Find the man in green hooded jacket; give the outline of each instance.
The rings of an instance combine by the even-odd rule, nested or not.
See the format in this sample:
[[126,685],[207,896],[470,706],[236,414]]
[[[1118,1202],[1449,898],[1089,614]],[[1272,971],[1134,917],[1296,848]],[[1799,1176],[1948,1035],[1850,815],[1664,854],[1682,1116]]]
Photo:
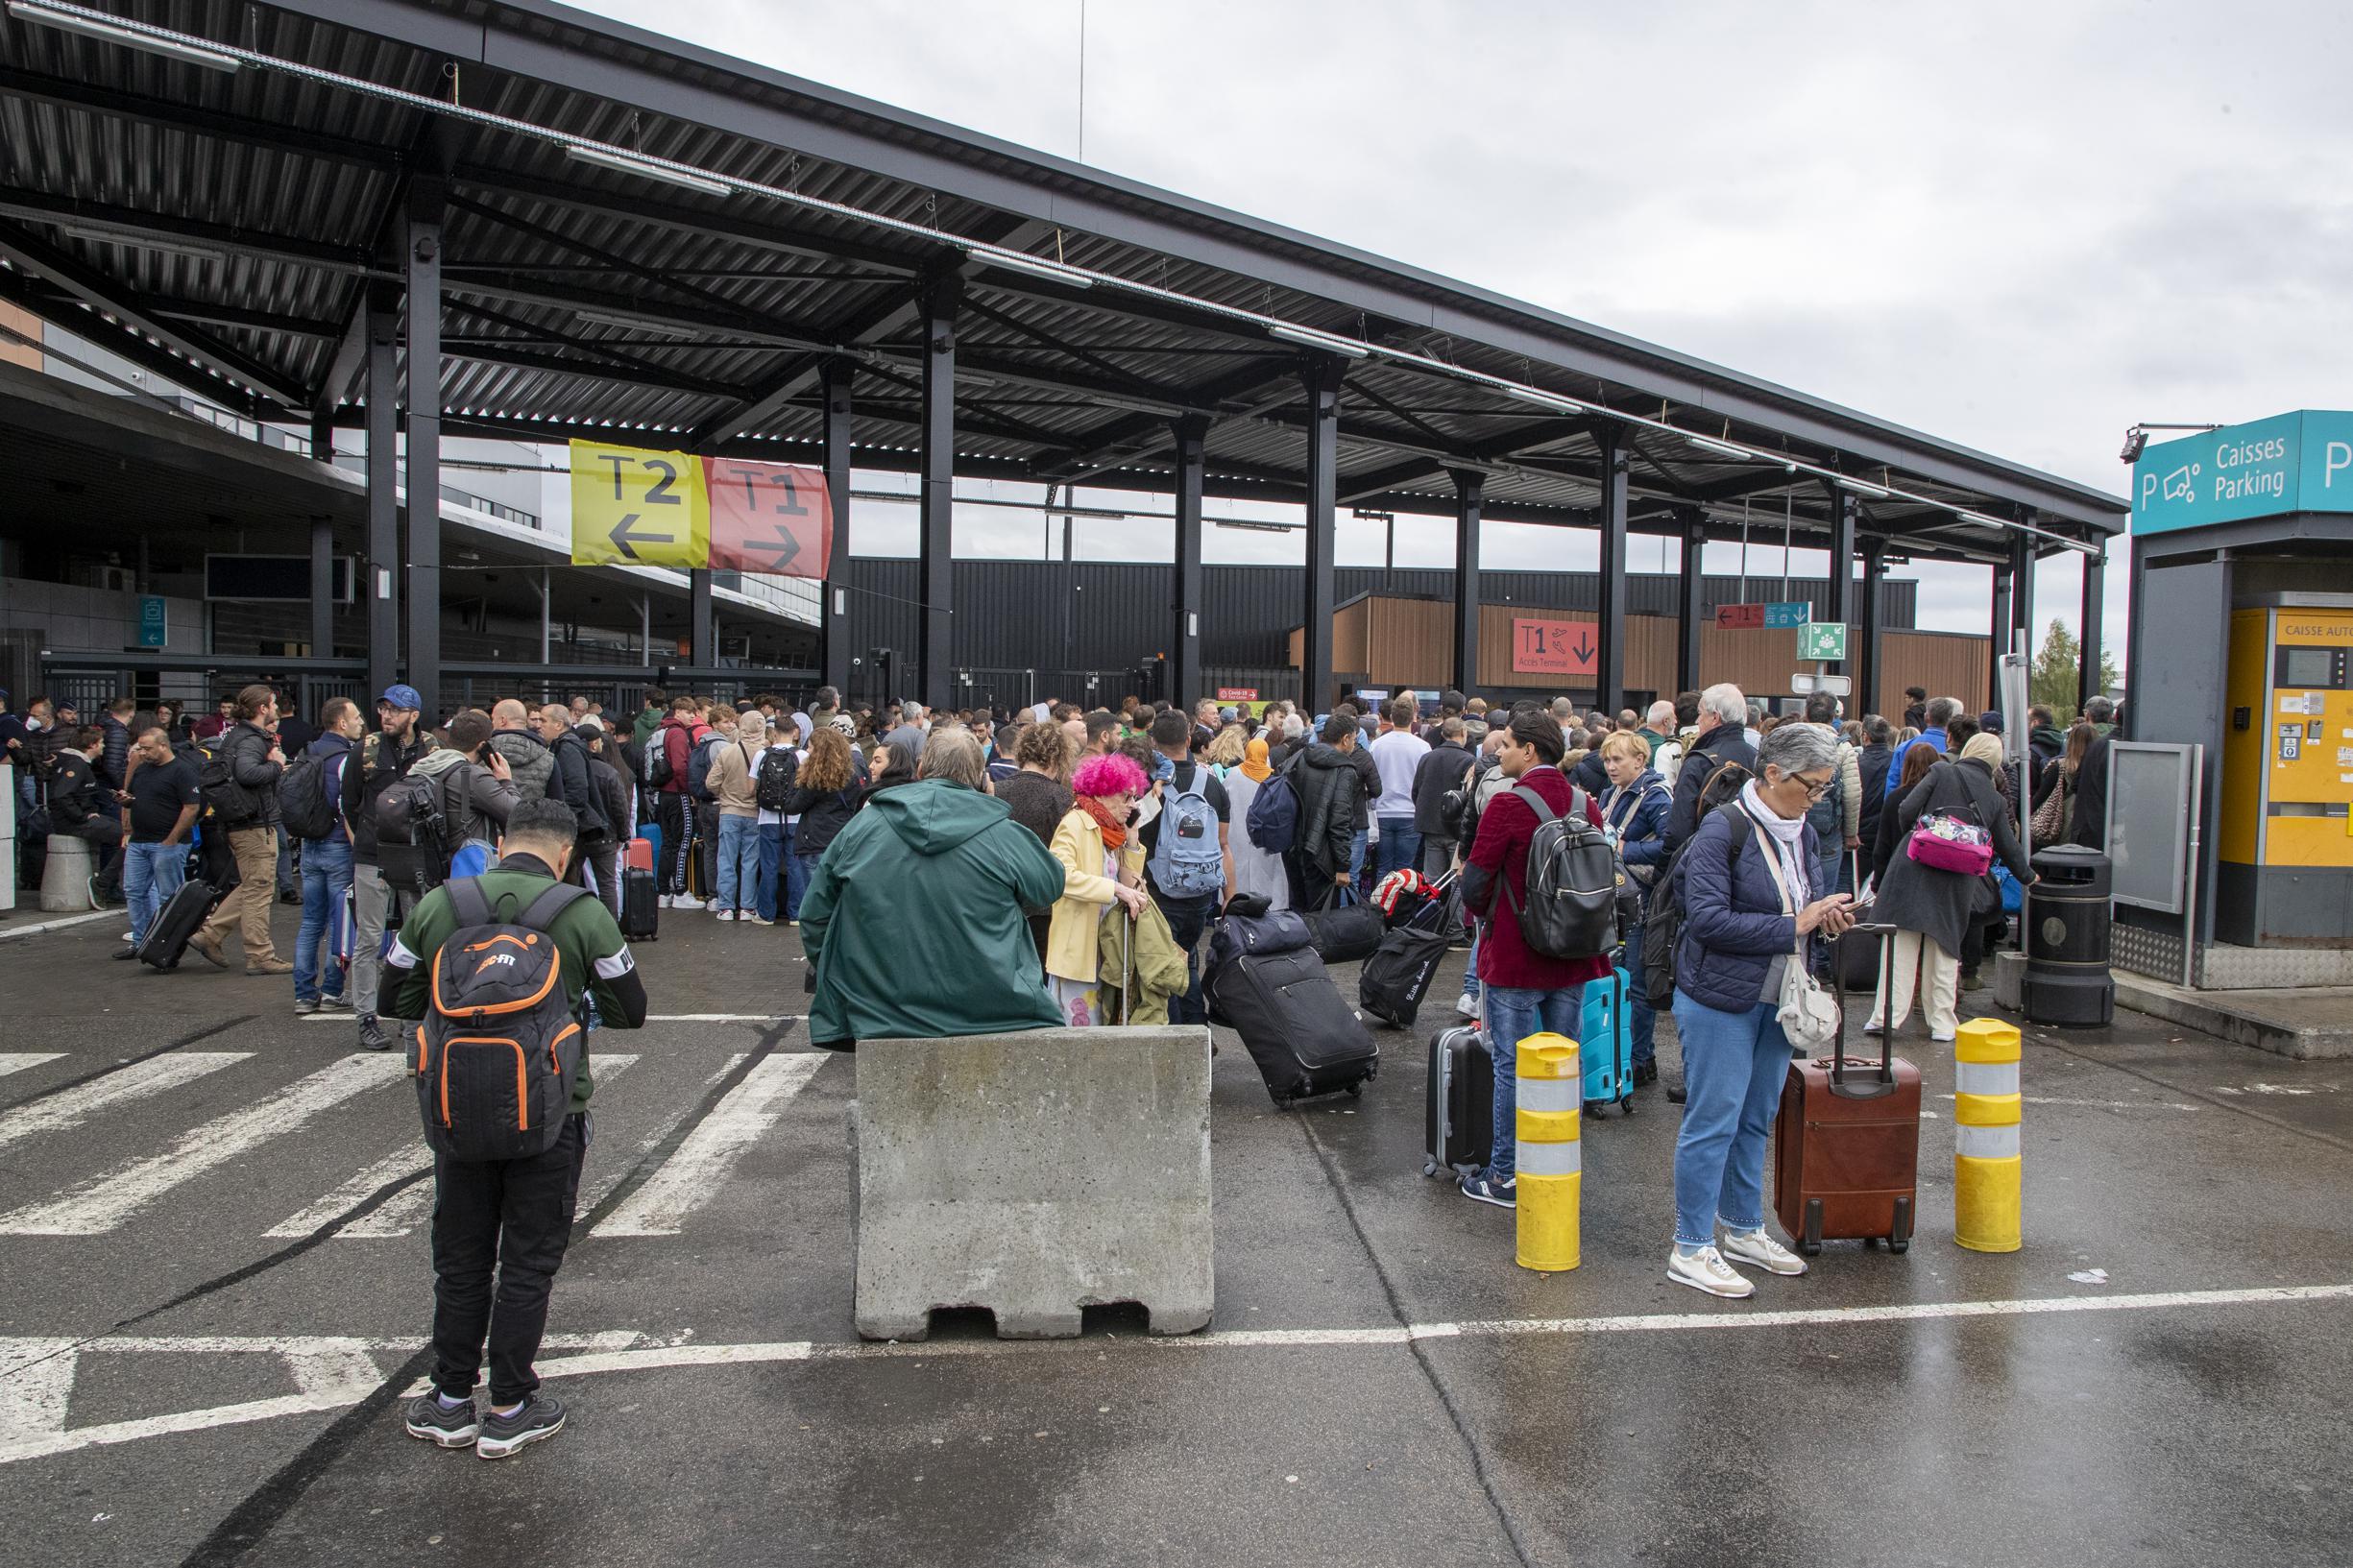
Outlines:
[[968,730],[934,730],[919,764],[917,782],[875,794],[837,835],[813,873],[801,906],[800,936],[814,977],[809,1038],[817,1045],[841,1048],[862,1039],[968,1035],[1055,1026],[1062,1021],[1047,991],[1023,907],[1052,905],[1063,895],[1064,869],[1029,830],[1012,821],[1007,806],[987,793],[984,754]]

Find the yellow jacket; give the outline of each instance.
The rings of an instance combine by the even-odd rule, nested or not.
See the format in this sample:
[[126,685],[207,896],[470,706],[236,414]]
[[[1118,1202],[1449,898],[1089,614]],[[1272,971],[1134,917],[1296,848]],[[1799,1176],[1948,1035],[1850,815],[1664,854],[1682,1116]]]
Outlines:
[[[1101,828],[1082,808],[1074,808],[1058,822],[1049,849],[1065,870],[1064,895],[1052,907],[1045,964],[1048,975],[1079,983],[1095,983],[1100,971],[1099,922],[1104,906],[1114,903],[1113,881],[1100,874],[1105,854]],[[1131,836],[1121,852],[1120,866],[1128,876],[1140,878],[1144,858],[1141,845]]]

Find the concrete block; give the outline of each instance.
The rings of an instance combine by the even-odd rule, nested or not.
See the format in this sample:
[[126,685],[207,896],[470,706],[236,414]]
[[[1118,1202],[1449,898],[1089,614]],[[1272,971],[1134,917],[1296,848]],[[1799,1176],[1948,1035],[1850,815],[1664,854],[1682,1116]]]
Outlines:
[[51,834],[46,841],[46,857],[40,891],[40,909],[46,913],[67,913],[87,911],[93,907],[88,885],[96,868],[89,842],[67,834]]
[[1084,1306],[1140,1304],[1154,1334],[1184,1334],[1205,1327],[1213,1311],[1208,1029],[1193,1026],[1041,1030],[997,1035],[861,1042],[850,1137],[855,1165],[856,1330],[866,1339],[924,1339],[934,1309],[982,1308],[992,1311],[1000,1339],[1076,1337]]
[[2026,954],[2020,952],[2004,950],[1995,952],[1992,986],[1996,1005],[2013,1012],[2024,1011],[2024,987],[2027,962]]

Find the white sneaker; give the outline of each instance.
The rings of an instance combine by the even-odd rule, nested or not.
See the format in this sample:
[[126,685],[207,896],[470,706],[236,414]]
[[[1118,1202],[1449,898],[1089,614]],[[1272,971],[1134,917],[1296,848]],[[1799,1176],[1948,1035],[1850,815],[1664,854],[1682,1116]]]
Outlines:
[[1808,1264],[1781,1244],[1764,1229],[1748,1232],[1728,1230],[1721,1243],[1722,1252],[1738,1261],[1755,1265],[1776,1275],[1789,1277],[1800,1276],[1807,1271]]
[[657,907],[664,909],[670,909],[676,907],[677,901],[675,895],[662,894],[657,897]]
[[720,912],[722,906],[719,900],[715,897],[707,901],[703,906],[706,910],[715,914]]
[[1884,1032],[1884,1025],[1876,1020],[1865,1024],[1861,1031],[1865,1036],[1874,1037],[1881,1036]]
[[1459,1015],[1468,1018],[1475,1018],[1477,1014],[1477,1002],[1475,998],[1467,995],[1457,996],[1456,1010]]
[[721,922],[733,922],[737,917],[735,911],[730,908],[720,908],[716,911],[716,919]]
[[1678,1248],[1671,1251],[1667,1274],[1671,1281],[1686,1284],[1711,1295],[1734,1299],[1745,1298],[1754,1294],[1754,1284],[1730,1267],[1714,1245],[1708,1245],[1687,1257]]
[[1931,1042],[1950,1044],[1955,1042],[1955,1035],[1952,1032],[1941,1032],[1932,1030],[1930,1036]]

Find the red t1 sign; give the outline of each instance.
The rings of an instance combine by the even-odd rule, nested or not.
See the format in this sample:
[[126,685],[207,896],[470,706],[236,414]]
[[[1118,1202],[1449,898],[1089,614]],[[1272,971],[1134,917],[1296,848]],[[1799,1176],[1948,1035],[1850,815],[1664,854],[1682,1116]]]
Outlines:
[[1513,619],[1512,668],[1516,673],[1573,675],[1594,675],[1599,641],[1594,622],[1516,617]]
[[731,458],[706,459],[710,520],[710,567],[716,568],[823,579],[830,558],[832,508],[824,473],[816,469]]
[[1243,687],[1219,687],[1216,693],[1218,701],[1225,702],[1256,701],[1259,696],[1259,688]]
[[1762,629],[1765,624],[1766,606],[1760,603],[1720,605],[1717,610],[1716,620],[1720,629]]

